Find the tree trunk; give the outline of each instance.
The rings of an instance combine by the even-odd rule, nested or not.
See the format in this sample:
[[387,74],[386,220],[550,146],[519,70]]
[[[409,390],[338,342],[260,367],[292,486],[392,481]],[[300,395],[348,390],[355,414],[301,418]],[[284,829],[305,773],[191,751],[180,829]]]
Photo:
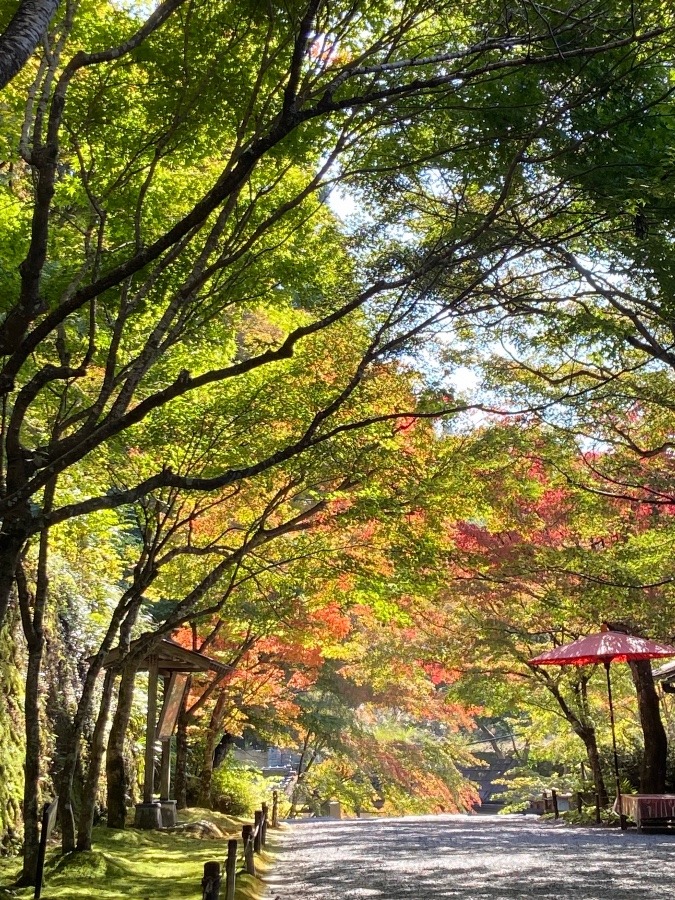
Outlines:
[[221,737],[214,749],[213,762],[213,766],[214,770],[221,766],[227,757],[234,743],[234,736],[226,731]]
[[604,807],[608,805],[609,800],[603,774],[595,729],[589,726],[578,728],[573,728],[584,743],[586,750],[596,793],[598,794],[601,806]]
[[177,802],[177,809],[183,809],[187,807],[187,753],[188,749],[187,736],[187,724],[188,718],[185,707],[187,703],[187,697],[185,697],[183,703],[177,722],[176,741],[175,797]]
[[46,31],[58,7],[58,0],[22,0],[16,13],[0,38],[0,89],[4,88],[24,66],[35,50]]
[[205,736],[205,742],[201,776],[200,781],[199,801],[202,806],[209,807],[211,803],[211,791],[214,762],[214,753],[227,702],[226,693],[221,693],[213,709]]
[[[71,803],[73,784],[78,760],[80,739],[85,721],[89,715],[95,692],[95,686],[106,656],[119,632],[120,646],[123,652],[128,652],[131,631],[136,620],[141,598],[135,595],[139,592],[139,584],[135,583],[121,598],[108,626],[106,634],[95,657],[91,662],[84,681],[81,694],[68,738],[59,786],[61,799],[64,804]],[[74,824],[72,829],[68,827],[63,830],[62,839],[62,851],[66,853],[76,849],[74,828]],[[112,693],[105,714],[104,729],[107,719]],[[99,773],[94,774],[98,783]],[[102,732],[99,740],[103,740]],[[102,757],[98,761],[99,768]],[[104,696],[106,689],[104,681]],[[93,816],[93,806],[91,812]]]
[[304,762],[307,754],[309,743],[309,734],[306,733],[296,771],[296,778],[291,795],[291,803],[288,818],[293,819],[296,817],[300,794],[302,786],[302,782],[304,770]]
[[587,754],[596,792],[599,796],[601,805],[605,807],[608,803],[608,794],[603,776],[595,729],[590,722],[588,714],[588,705],[587,688],[589,676],[581,677],[577,684],[573,686],[580,708],[579,714],[573,709],[562,694],[558,685],[547,672],[540,672],[539,676],[546,687],[556,700],[566,719],[570,724],[575,734],[583,741]]
[[[49,772],[59,798],[59,818],[63,850],[68,853],[75,848],[75,832],[73,812],[73,785],[75,776],[80,776],[82,772],[77,765],[78,753],[74,755],[74,775],[69,781],[66,777],[67,767],[73,741],[72,727],[73,677],[72,664],[76,650],[69,643],[62,628],[56,626],[50,635],[43,664],[43,680],[47,686],[44,705],[48,720],[44,728],[52,734],[53,748]],[[78,777],[78,788],[83,783]],[[79,750],[79,742],[74,745]]]
[[[25,535],[22,531],[17,530],[6,533],[0,533],[0,626],[5,622],[12,592],[15,585],[15,573],[20,554],[26,540]],[[9,527],[7,523],[3,523],[3,527],[6,531]]]
[[112,828],[124,828],[126,823],[126,796],[128,787],[124,753],[125,738],[133,701],[136,666],[132,664],[123,670],[119,688],[117,708],[112,723],[107,747],[106,762],[107,794],[107,827]]
[[[28,648],[24,714],[26,740],[23,813],[24,817],[24,863],[21,878],[21,884],[30,885],[35,884],[39,841],[39,791],[41,751],[40,704],[40,675],[45,642],[43,624],[49,586],[48,567],[49,533],[46,528],[40,535],[34,596],[31,595],[23,566],[17,561],[15,569],[16,581],[22,625]],[[53,478],[46,486],[43,501],[44,509],[51,510],[56,482]]]
[[652,674],[651,665],[648,660],[630,661],[630,668],[638,699],[640,720],[644,738],[644,750],[640,771],[640,793],[664,793],[666,784],[667,738],[660,714],[660,705]]
[[92,738],[89,765],[83,791],[81,807],[78,821],[77,850],[91,850],[92,832],[101,768],[105,747],[104,743],[105,731],[109,715],[116,673],[110,668],[106,673],[102,693],[101,702]]
[[24,854],[23,867],[20,883],[24,885],[35,885],[39,839],[39,792],[41,745],[39,706],[39,692],[40,672],[44,642],[44,638],[40,634],[29,650],[26,680],[25,699],[25,712],[24,716],[26,744],[23,811],[24,825]]
[[211,804],[211,793],[213,770],[213,757],[217,736],[217,732],[214,728],[210,727],[206,730],[202,766],[202,770],[200,775],[199,798],[199,804],[207,809]]

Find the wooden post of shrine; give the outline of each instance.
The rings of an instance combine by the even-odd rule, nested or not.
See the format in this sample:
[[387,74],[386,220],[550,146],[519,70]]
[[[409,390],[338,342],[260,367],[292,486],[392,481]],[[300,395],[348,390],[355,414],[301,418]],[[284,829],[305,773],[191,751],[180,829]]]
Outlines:
[[157,704],[158,670],[157,660],[153,657],[149,661],[148,694],[146,730],[145,762],[143,800],[145,804],[152,802],[154,790],[154,770],[155,736],[157,720]]
[[[176,800],[170,799],[171,783],[171,734],[167,737],[162,733],[157,735],[161,741],[162,752],[160,774],[160,799],[162,828],[171,828],[177,824]],[[175,673],[173,676],[164,676],[163,680],[164,694],[164,707],[169,700],[176,677]],[[162,726],[158,725],[158,732]],[[170,729],[173,730],[173,722]]]
[[170,770],[171,756],[171,741],[170,738],[161,742],[162,749],[160,783],[160,802],[168,801],[170,797],[171,774]]
[[[148,669],[148,695],[143,802],[136,805],[135,826],[139,828],[152,829],[170,827],[176,823],[176,801],[170,799],[171,740],[190,673],[211,671],[221,676],[232,669],[196,651],[187,649],[169,638],[162,638],[142,660],[140,666]],[[160,800],[154,800],[154,781],[155,747],[158,740],[162,747],[160,778]],[[119,666],[123,656],[121,648],[116,648],[108,653],[104,662],[104,667]],[[157,689],[160,675],[164,684],[164,694],[161,712],[158,717],[158,704]],[[139,638],[131,646],[136,650]]]
[[170,798],[171,780],[171,737],[161,742],[162,749],[160,783],[160,799],[162,828],[169,828],[174,827],[177,823],[177,808],[176,800]]
[[146,727],[145,765],[144,776],[143,802],[136,805],[135,827],[146,829],[160,829],[162,824],[160,803],[153,801],[154,785],[154,757],[157,715],[158,660],[156,656],[150,656],[148,660],[148,697]]

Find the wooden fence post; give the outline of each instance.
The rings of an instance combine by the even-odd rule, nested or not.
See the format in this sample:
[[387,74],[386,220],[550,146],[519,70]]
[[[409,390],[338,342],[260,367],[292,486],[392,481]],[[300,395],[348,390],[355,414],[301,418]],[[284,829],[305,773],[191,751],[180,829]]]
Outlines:
[[237,851],[238,842],[236,838],[228,840],[228,848],[225,871],[226,871],[226,889],[225,900],[234,900],[235,894]]
[[256,810],[254,814],[254,852],[260,854],[262,847],[262,810]]
[[272,817],[271,824],[273,828],[277,828],[279,823],[278,820],[278,791],[274,790],[272,794]]
[[266,846],[267,829],[268,823],[269,811],[267,803],[262,803],[261,810],[262,808],[262,820],[261,825],[262,829],[261,844],[263,848]]
[[220,863],[212,861],[204,864],[204,870],[202,884],[202,900],[219,900],[220,886]]
[[244,850],[245,870],[248,874],[255,875],[254,847],[253,844],[253,827],[250,825],[246,825],[242,827],[242,839],[244,846]]
[[601,815],[600,796],[599,792],[595,792],[595,818],[596,824],[601,824]]
[[577,792],[576,797],[577,812],[580,814],[582,813],[582,799],[581,792]]
[[555,789],[552,789],[551,793],[554,816],[556,820],[559,819],[559,811],[557,797],[557,793]]
[[544,791],[542,795],[543,796],[544,808],[544,812],[545,814],[549,812],[549,802],[548,795],[546,791]]

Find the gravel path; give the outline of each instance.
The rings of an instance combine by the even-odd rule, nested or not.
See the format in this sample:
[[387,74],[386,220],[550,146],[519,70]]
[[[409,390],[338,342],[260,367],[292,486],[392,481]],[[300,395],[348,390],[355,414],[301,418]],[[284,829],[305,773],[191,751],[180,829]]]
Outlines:
[[640,835],[632,831],[568,828],[545,824],[530,816],[457,816],[445,815],[349,821],[305,820],[291,824],[272,839],[281,851],[276,871],[269,883],[269,897],[284,900],[351,900],[356,897],[377,900],[421,900],[428,898],[459,898],[463,900],[521,900],[525,898],[568,898],[574,900],[663,900],[675,896],[675,835]]

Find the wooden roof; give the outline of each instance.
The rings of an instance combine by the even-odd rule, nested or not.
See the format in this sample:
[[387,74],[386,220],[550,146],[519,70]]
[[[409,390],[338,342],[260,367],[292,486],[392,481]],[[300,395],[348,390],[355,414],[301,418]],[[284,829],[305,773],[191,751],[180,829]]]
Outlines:
[[[144,658],[139,666],[139,671],[147,670],[149,666],[149,658],[156,658],[160,674],[170,674],[174,672],[194,672],[211,670],[223,674],[232,668],[198,652],[186,648],[169,638],[163,638],[158,646]],[[120,660],[120,651],[119,647],[110,651],[106,656],[103,664],[104,668],[116,665]],[[140,639],[131,642],[130,648],[131,652],[138,644]]]
[[668,683],[672,683],[675,679],[675,661],[664,664],[652,673],[656,680]]

